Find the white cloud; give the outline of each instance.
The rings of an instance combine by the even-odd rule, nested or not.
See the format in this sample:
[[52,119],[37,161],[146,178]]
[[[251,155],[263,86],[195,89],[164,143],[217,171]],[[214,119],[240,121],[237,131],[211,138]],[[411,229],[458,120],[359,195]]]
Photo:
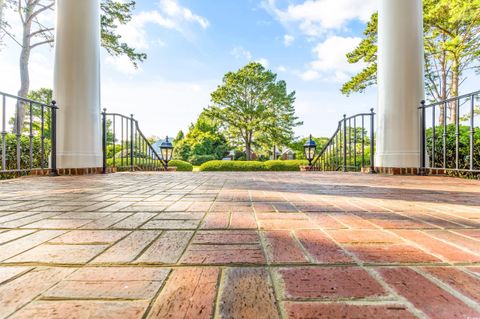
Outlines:
[[286,67],[282,65],[281,65],[277,67],[277,71],[280,72],[284,73],[285,72],[287,71]]
[[190,27],[195,26],[205,30],[209,25],[209,21],[205,18],[199,15],[194,14],[190,9],[180,6],[177,0],[160,0],[159,5],[159,10],[144,11],[137,14],[133,15],[131,22],[126,25],[122,25],[118,27],[118,33],[122,36],[122,40],[128,43],[135,48],[142,50],[148,49],[151,43],[157,43],[166,44],[160,39],[152,40],[148,38],[147,30],[147,26],[152,25],[167,29],[174,30],[188,37]]
[[264,66],[262,67],[268,68],[269,66],[269,60],[265,58],[261,58],[255,61],[259,63],[262,65]]
[[277,6],[276,0],[263,0],[262,5],[265,9],[284,25],[288,25],[292,24],[297,25],[301,32],[308,36],[317,37],[323,35],[329,31],[343,29],[350,21],[359,20],[365,22],[369,20],[371,14],[375,12],[377,7],[376,1],[370,0],[308,0],[300,4],[290,4],[287,8],[282,9]]
[[356,37],[345,37],[333,36],[328,38],[323,42],[317,44],[313,50],[314,54],[316,55],[316,59],[309,64],[309,70],[308,70],[301,74],[301,78],[307,81],[322,78],[330,81],[341,82],[347,80],[350,76],[364,68],[363,63],[352,64],[348,63],[346,56],[347,53],[351,51],[360,43],[361,39]]
[[287,34],[285,35],[284,36],[283,42],[286,47],[290,46],[295,40],[296,39],[292,36]]
[[179,5],[177,0],[161,0],[160,5],[161,9],[170,17],[176,21],[179,22],[183,20],[189,22],[197,23],[199,25],[204,29],[209,26],[209,21],[205,18],[201,16],[194,14],[190,9],[183,7]]
[[122,37],[122,41],[126,41],[130,45],[140,50],[144,50],[149,48],[150,43],[147,36],[146,26],[149,24],[153,24],[163,28],[174,29],[175,25],[174,21],[163,16],[157,11],[149,11],[147,12],[142,12],[133,16],[131,22],[126,25],[119,26],[117,30]]
[[303,80],[308,81],[314,80],[319,78],[320,74],[317,71],[313,70],[308,70],[300,74],[300,76]]
[[232,48],[231,55],[232,55],[237,59],[245,59],[250,61],[252,59],[252,55],[250,51],[247,50],[240,46],[238,46],[233,49]]
[[268,59],[264,58],[253,59],[253,57],[252,53],[241,46],[236,46],[238,47],[233,48],[231,52],[230,51],[231,55],[235,57],[235,59],[240,60],[246,60],[250,62],[252,60],[261,64],[266,68],[268,68],[270,63]]
[[107,56],[105,59],[105,63],[111,65],[118,71],[127,75],[130,75],[138,73],[142,69],[140,68],[135,68],[134,66],[128,57],[124,55],[116,57],[111,56]]

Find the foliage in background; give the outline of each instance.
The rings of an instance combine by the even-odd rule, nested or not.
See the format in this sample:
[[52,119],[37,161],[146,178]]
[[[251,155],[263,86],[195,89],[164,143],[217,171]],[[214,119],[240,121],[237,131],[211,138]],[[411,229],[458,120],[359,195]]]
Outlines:
[[[423,0],[424,14],[425,54],[425,77],[428,95],[431,101],[439,101],[458,96],[460,86],[466,78],[465,72],[469,70],[480,71],[480,0]],[[358,74],[344,84],[341,91],[344,95],[349,95],[355,92],[362,92],[368,87],[377,83],[377,42],[378,14],[374,13],[366,27],[363,39],[355,50],[347,54],[348,62],[353,64],[360,63],[365,63],[366,67]],[[455,103],[448,104],[450,123],[456,118]],[[443,115],[439,114],[440,123],[443,123]]]
[[189,131],[182,139],[183,132],[181,130],[174,142],[175,147],[174,152],[174,158],[190,162],[195,165],[200,165],[207,161],[224,158],[229,149],[229,145],[225,137],[220,131],[220,122],[211,119],[203,112],[202,112],[196,122],[190,126]]
[[268,161],[264,162],[254,161],[212,161],[204,163],[200,166],[199,171],[300,171],[300,166],[309,164],[305,161],[299,160],[287,160],[283,161],[277,160],[275,161]]
[[[304,147],[305,143],[309,140],[309,137],[303,137],[305,138],[297,139],[291,143],[290,144],[290,148],[294,151],[296,155],[296,159],[301,160],[307,159],[305,158]],[[328,142],[330,138],[320,137],[312,137],[312,141],[313,139],[317,145],[317,153],[321,151]]]
[[[150,159],[148,160],[144,157],[134,157],[133,162],[136,167],[140,169],[144,169],[146,170],[155,168],[159,169],[163,166],[161,161]],[[131,158],[127,157],[123,159],[123,164],[121,164],[121,159],[116,157],[114,166],[114,158],[107,158],[107,166],[112,167],[116,167],[120,170],[130,170],[130,164]],[[193,167],[190,163],[178,160],[173,160],[169,162],[169,167],[176,167],[178,171],[182,171],[191,172],[193,169]]]
[[[447,168],[456,168],[456,128],[455,124],[447,125],[446,146],[446,162],[444,162],[443,151],[443,136],[444,130],[443,126],[435,126],[435,163],[433,163],[432,151],[433,141],[433,131],[430,127],[426,132],[426,142],[428,161],[432,167],[443,168],[445,163]],[[459,128],[459,169],[470,169],[470,126],[460,125]],[[474,155],[473,157],[474,169],[480,170],[480,129],[476,128],[474,132]]]
[[211,161],[205,163],[200,166],[199,171],[267,171],[263,162],[253,161]]
[[308,165],[308,161],[304,160],[271,160],[264,162],[265,167],[267,171],[300,171],[300,166],[304,166]]
[[193,165],[187,162],[179,160],[173,160],[169,162],[169,166],[172,167],[176,167],[179,172],[183,171],[184,172],[191,172],[193,169]]
[[[6,144],[6,152],[5,156],[6,162],[6,170],[26,169],[30,169],[30,138],[27,136],[21,136],[20,139],[20,167],[17,167],[17,136],[14,134],[6,134],[5,138]],[[40,168],[42,163],[41,140],[39,136],[32,137],[32,168]],[[48,160],[51,150],[50,141],[45,138],[44,145],[45,156],[44,159],[44,166],[48,168]],[[0,147],[0,164],[4,155]]]
[[259,63],[251,62],[240,70],[228,73],[224,76],[222,84],[211,94],[212,105],[205,110],[206,115],[218,121],[222,126],[230,140],[235,141],[239,144],[243,144],[247,160],[251,159],[252,146],[268,148],[278,145],[285,145],[293,139],[293,128],[302,124],[295,115],[295,92],[288,93],[286,82],[277,80],[277,75],[266,69]]
[[181,129],[177,134],[177,135],[173,141],[174,142],[172,142],[174,146],[185,138],[184,132]]
[[[47,26],[42,23],[42,15],[54,11],[55,0],[0,0],[11,10],[15,12],[19,24],[22,28],[22,35],[21,39],[17,39],[9,24],[5,19],[5,15],[0,14],[0,41],[6,37],[10,39],[21,48],[19,69],[21,81],[21,85],[18,94],[21,97],[26,97],[30,87],[29,61],[33,49],[44,45],[48,45],[52,46],[54,42],[54,31],[53,23]],[[145,53],[140,53],[126,43],[121,41],[121,36],[116,33],[116,30],[119,25],[124,25],[131,21],[132,17],[132,13],[135,7],[135,1],[130,0],[126,1],[101,0],[101,44],[111,56],[127,56],[134,66],[138,68],[138,63],[143,62],[147,57]],[[20,130],[26,113],[25,104],[21,103],[16,116],[19,118]],[[0,1],[0,8],[5,9],[2,5]],[[17,23],[10,21],[12,25]],[[14,127],[14,133],[18,129]]]

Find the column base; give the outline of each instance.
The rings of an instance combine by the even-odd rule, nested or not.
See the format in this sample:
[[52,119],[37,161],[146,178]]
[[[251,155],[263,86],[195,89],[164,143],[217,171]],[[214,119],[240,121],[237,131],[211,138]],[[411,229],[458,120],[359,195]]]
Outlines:
[[68,169],[89,169],[98,167],[102,167],[103,159],[103,155],[94,153],[95,154],[75,153],[57,153],[57,168]]
[[[447,171],[443,169],[426,168],[424,169],[423,170],[417,167],[406,168],[402,167],[375,167],[375,172],[380,174],[393,175],[447,175]],[[369,168],[366,172],[370,172]]]
[[403,151],[401,152],[396,152],[380,153],[376,154],[375,159],[375,163],[378,167],[397,168],[412,168],[420,166],[420,152],[407,152]]
[[[75,176],[94,175],[103,173],[103,167],[94,167],[92,168],[61,168],[57,169],[58,176]],[[29,175],[36,176],[47,176],[51,175],[52,171],[51,169],[40,169],[36,170],[32,170]],[[116,173],[116,168],[107,168],[107,173]]]

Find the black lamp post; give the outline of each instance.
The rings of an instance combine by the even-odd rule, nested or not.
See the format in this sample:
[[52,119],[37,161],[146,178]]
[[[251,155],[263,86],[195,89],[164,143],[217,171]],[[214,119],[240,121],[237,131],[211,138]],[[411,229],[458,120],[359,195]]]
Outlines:
[[168,162],[171,161],[173,153],[173,146],[171,142],[169,142],[168,136],[167,136],[165,141],[161,143],[160,147],[161,155],[162,159],[165,161],[166,165],[167,169],[168,167]]
[[311,134],[309,139],[304,146],[304,153],[306,158],[309,162],[309,166],[311,167],[312,165],[312,161],[313,161],[315,156],[316,150],[317,145],[316,145],[315,141],[312,140],[312,136]]

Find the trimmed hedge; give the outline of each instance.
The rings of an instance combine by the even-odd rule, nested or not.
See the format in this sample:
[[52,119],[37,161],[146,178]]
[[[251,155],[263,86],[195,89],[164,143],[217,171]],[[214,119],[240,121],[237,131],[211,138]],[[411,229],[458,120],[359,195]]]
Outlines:
[[212,161],[204,163],[200,166],[199,171],[300,171],[300,166],[309,164],[307,161],[295,160],[289,160],[283,161],[277,160],[279,161],[269,161],[265,162],[251,161]]
[[169,166],[178,168],[177,169],[177,171],[189,172],[193,171],[193,165],[187,162],[179,160],[173,160],[169,162]]
[[202,165],[204,163],[218,159],[219,158],[213,155],[194,155],[189,158],[189,162],[193,165],[198,166]]
[[[190,163],[179,160],[173,160],[169,162],[169,166],[172,167],[177,167],[177,171],[183,171],[190,172],[193,170],[193,166]],[[147,161],[143,158],[134,158],[134,164],[147,169],[151,166],[153,167],[152,162],[154,161]],[[124,158],[123,163],[123,167],[128,167],[130,164],[130,158]],[[107,166],[113,166],[113,160],[114,159],[111,158],[107,159]],[[118,168],[121,164],[121,158],[116,158],[115,163]],[[157,167],[161,165],[160,161],[155,161],[157,165]]]
[[200,166],[199,171],[265,171],[266,169],[264,163],[255,161],[223,161],[220,160],[216,161],[210,161],[205,163]]
[[308,161],[304,160],[271,160],[264,163],[266,167],[267,171],[300,171],[300,166],[303,166],[308,165]]

